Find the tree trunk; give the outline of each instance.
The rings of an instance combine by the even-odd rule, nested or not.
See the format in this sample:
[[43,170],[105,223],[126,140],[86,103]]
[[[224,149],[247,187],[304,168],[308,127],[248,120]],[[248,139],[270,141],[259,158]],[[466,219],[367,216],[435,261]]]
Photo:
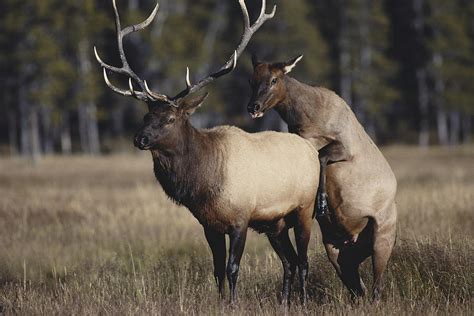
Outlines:
[[[429,145],[429,98],[427,84],[426,66],[423,64],[423,60],[419,60],[420,64],[416,70],[416,76],[418,95],[418,103],[420,119],[419,124],[419,137],[418,141],[420,146],[425,147]],[[424,0],[413,0],[413,7],[415,15],[414,22],[414,27],[417,34],[420,39],[424,38],[424,15],[423,10]]]
[[418,99],[420,115],[419,136],[419,145],[422,147],[427,147],[429,144],[429,115],[428,92],[426,80],[426,70],[422,68],[418,69],[416,73],[418,90]]
[[7,114],[8,120],[8,135],[9,141],[10,155],[14,156],[18,154],[18,144],[17,123],[17,118],[14,111],[13,110],[9,110]]
[[357,100],[357,104],[355,104],[355,111],[362,124],[366,129],[369,135],[375,140],[375,126],[370,114],[368,112],[368,105],[370,97],[370,88],[365,80],[370,75],[372,60],[372,49],[370,41],[370,11],[370,2],[366,0],[361,2],[360,8],[361,14],[361,18],[359,22],[359,40],[360,44],[359,59],[359,65],[356,78],[362,83],[356,94],[358,95]]
[[111,132],[112,136],[117,137],[121,137],[124,133],[124,121],[125,111],[124,106],[120,106],[116,108],[111,110]]
[[[169,6],[173,4],[173,2],[164,2],[160,4],[160,10],[159,8],[160,13],[156,16],[154,21],[151,26],[151,35],[154,41],[159,41],[162,35],[164,25],[170,13]],[[150,58],[147,64],[146,70],[148,77],[150,77],[149,72],[153,75],[157,73],[161,67],[162,63],[160,58]]]
[[438,140],[439,144],[445,146],[449,144],[449,137],[448,133],[447,116],[445,110],[440,107],[437,107],[437,128]]
[[88,154],[89,152],[89,147],[87,133],[87,117],[84,104],[80,103],[78,109],[78,120],[79,138],[81,151]]
[[459,144],[459,140],[461,124],[461,117],[459,112],[457,111],[452,111],[449,113],[450,129],[449,136],[449,141],[450,145],[454,145]]
[[100,154],[100,146],[98,126],[97,117],[97,108],[94,102],[90,102],[86,107],[86,112],[88,116],[88,120],[87,134],[89,145],[89,153],[95,155]]
[[351,58],[349,50],[349,40],[347,34],[348,29],[347,26],[347,20],[346,13],[344,8],[344,4],[340,4],[340,9],[339,22],[340,26],[339,35],[339,71],[340,75],[339,82],[339,88],[341,97],[352,107],[352,78],[350,62],[351,62]]
[[65,109],[62,114],[62,120],[61,125],[60,136],[61,150],[62,154],[67,155],[71,154],[72,150],[72,146],[70,129],[69,116],[69,112]]
[[[435,52],[432,59],[434,83],[434,96],[432,100],[433,105],[436,110],[436,118],[438,141],[439,144],[445,146],[449,144],[449,140],[447,120],[447,116],[444,107],[443,96],[444,98],[445,85],[441,70],[443,65],[443,55],[439,52]],[[439,31],[437,26],[433,26],[433,32],[435,37],[439,37]]]
[[29,117],[30,115],[29,121],[31,125],[30,131],[31,147],[31,158],[33,161],[33,163],[36,163],[39,159],[41,155],[41,145],[39,125],[39,113],[37,106],[35,106],[30,109]]
[[207,29],[205,35],[202,47],[201,56],[202,63],[197,72],[198,77],[202,77],[208,73],[211,60],[212,60],[215,42],[220,33],[225,29],[226,19],[228,8],[228,1],[217,1],[214,8],[212,15],[213,18],[210,21]]
[[44,105],[40,107],[40,112],[42,132],[42,147],[43,151],[45,154],[49,154],[53,153],[54,149],[54,143],[52,130],[51,117],[51,109],[48,107]]
[[20,151],[21,155],[26,157],[30,155],[31,146],[30,137],[30,129],[31,127],[29,123],[29,105],[26,99],[26,90],[23,86],[19,88],[18,95],[19,110],[20,128]]
[[444,82],[441,74],[440,69],[442,67],[443,61],[442,55],[439,53],[435,53],[433,57],[434,74],[435,86],[434,84],[435,95],[433,99],[433,104],[436,109],[437,130],[438,140],[439,144],[445,146],[449,144],[449,137],[448,132],[447,117],[446,112],[444,108],[443,96],[445,88]]
[[467,113],[463,115],[462,120],[462,141],[465,145],[466,144],[470,143],[471,139],[472,117]]
[[[100,153],[100,145],[98,129],[97,114],[97,108],[93,100],[87,96],[86,99],[79,104],[78,114],[79,122],[79,133],[82,152],[95,155]],[[83,93],[87,93],[87,80],[90,80],[91,61],[90,60],[90,46],[87,39],[83,39],[79,45],[79,62]]]

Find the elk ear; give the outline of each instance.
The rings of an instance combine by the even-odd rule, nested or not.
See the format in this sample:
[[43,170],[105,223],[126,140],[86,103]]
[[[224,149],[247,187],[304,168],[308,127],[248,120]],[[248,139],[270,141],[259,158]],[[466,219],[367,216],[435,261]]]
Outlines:
[[282,71],[286,74],[290,72],[303,57],[303,55],[300,55],[287,61],[283,63]]
[[206,92],[205,94],[186,99],[184,100],[182,105],[181,106],[185,114],[188,116],[192,115],[195,111],[197,109],[200,107],[207,97],[209,93]]
[[252,53],[252,64],[255,69],[260,63],[261,65],[261,63],[258,58],[256,54],[254,53]]

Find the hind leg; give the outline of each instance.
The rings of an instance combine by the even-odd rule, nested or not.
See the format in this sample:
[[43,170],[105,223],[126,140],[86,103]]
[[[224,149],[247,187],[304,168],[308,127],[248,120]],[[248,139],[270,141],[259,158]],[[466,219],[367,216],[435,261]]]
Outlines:
[[352,246],[348,246],[348,249],[341,250],[338,257],[338,261],[341,271],[340,277],[344,284],[350,292],[351,298],[354,300],[365,295],[366,291],[366,288],[360,276],[359,271],[359,266],[366,258],[371,255],[367,252],[361,252],[356,249]]
[[370,221],[359,235],[357,241],[353,243],[341,246],[342,242],[338,243],[337,246],[330,241],[333,239],[327,238],[327,232],[323,231],[323,236],[324,246],[329,260],[336,270],[337,274],[350,293],[353,299],[364,295],[366,291],[364,283],[360,277],[359,272],[359,267],[362,262],[370,256],[372,255],[373,224]]
[[373,287],[373,302],[378,303],[381,297],[384,285],[383,280],[383,275],[385,271],[394,246],[396,238],[396,215],[395,204],[390,207],[395,210],[390,214],[394,215],[392,220],[381,223],[374,222],[374,239],[373,248],[374,252],[372,258],[374,282]]
[[[350,245],[342,249],[337,249],[332,243],[326,242],[324,244],[328,258],[335,269],[337,274],[350,293],[352,298],[353,299],[364,296],[366,292],[366,288],[359,274],[359,266],[365,259],[371,255],[370,247],[359,245]],[[357,242],[361,242],[360,238]]]

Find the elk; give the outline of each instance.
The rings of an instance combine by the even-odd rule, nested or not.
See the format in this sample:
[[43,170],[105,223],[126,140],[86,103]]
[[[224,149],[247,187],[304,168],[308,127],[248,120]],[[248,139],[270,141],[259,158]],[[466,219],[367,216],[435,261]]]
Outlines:
[[[254,55],[252,59],[254,72],[250,82],[252,93],[247,109],[253,118],[260,117],[273,107],[288,125],[289,132],[297,134],[310,141],[319,152],[321,174],[318,193],[318,221],[320,226],[327,255],[341,280],[354,298],[365,295],[366,290],[364,284],[359,275],[359,266],[367,257],[372,256],[374,281],[373,286],[373,300],[378,303],[383,287],[383,276],[396,239],[396,224],[397,214],[395,200],[397,181],[387,161],[361,125],[345,101],[334,92],[324,88],[306,85],[287,75],[303,57],[301,55],[286,62],[268,63],[260,62]],[[324,201],[328,195],[328,204]]]
[[[158,10],[158,4],[145,22],[122,29],[115,1],[113,3],[117,33],[117,38],[122,67],[111,66],[102,61],[95,48],[96,59],[102,67],[105,82],[114,91],[122,95],[134,97],[148,104],[148,112],[145,116],[143,125],[135,135],[134,145],[142,150],[149,150],[152,156],[155,176],[168,196],[177,203],[186,206],[204,228],[205,236],[213,255],[214,273],[220,298],[224,293],[224,281],[226,273],[230,288],[230,301],[235,303],[237,279],[248,228],[266,234],[273,248],[281,260],[284,269],[282,296],[282,302],[288,302],[293,278],[298,268],[301,297],[305,302],[305,282],[308,271],[307,249],[310,238],[319,173],[318,154],[310,142],[296,135],[271,132],[250,134],[232,126],[221,126],[210,129],[200,129],[193,127],[188,119],[203,102],[208,94],[192,97],[187,96],[234,69],[238,58],[245,48],[253,33],[266,21],[275,15],[276,5],[270,14],[265,13],[266,6],[263,0],[260,15],[251,26],[244,0],[239,0],[244,20],[244,30],[240,43],[230,59],[217,71],[192,84],[188,68],[186,74],[186,88],[173,97],[152,91],[146,82],[138,77],[128,65],[121,40],[128,34],[142,29],[151,23]],[[115,86],[108,80],[107,71],[127,76],[129,80],[129,88],[124,90]],[[294,228],[297,252],[290,241],[288,233],[289,228]],[[226,268],[226,252],[225,235],[229,235],[230,242],[228,263]]]

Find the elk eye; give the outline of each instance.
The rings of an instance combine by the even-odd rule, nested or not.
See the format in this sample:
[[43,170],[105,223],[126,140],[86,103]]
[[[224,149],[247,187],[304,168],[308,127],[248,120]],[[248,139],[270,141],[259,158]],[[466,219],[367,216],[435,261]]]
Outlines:
[[271,81],[271,85],[275,85],[277,82],[277,78],[273,78]]
[[170,124],[175,122],[175,118],[176,117],[172,116],[170,118],[169,116],[167,123]]

